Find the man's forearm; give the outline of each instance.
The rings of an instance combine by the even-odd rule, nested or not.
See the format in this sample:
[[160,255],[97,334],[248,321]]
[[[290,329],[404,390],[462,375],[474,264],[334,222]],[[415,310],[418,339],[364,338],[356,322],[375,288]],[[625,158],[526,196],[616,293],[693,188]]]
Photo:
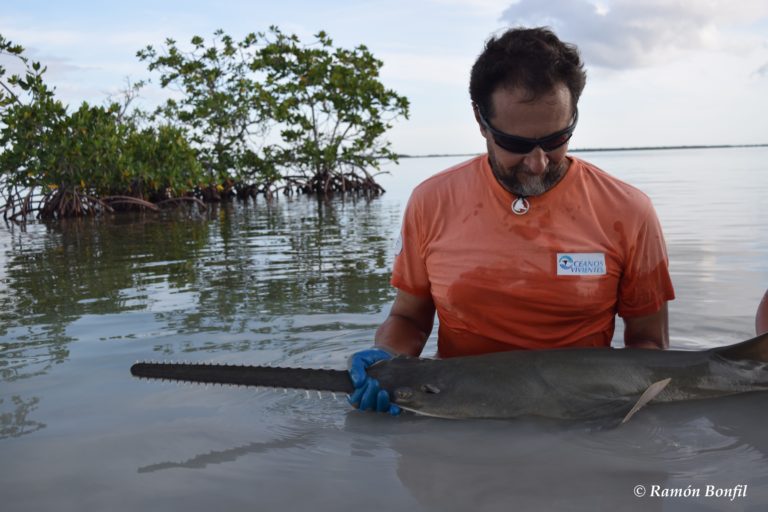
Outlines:
[[401,354],[415,356],[419,356],[424,346],[429,335],[429,332],[425,332],[423,328],[419,327],[415,322],[407,317],[396,315],[390,315],[378,329],[375,336],[375,346],[394,354]]
[[668,311],[667,303],[664,303],[658,311],[648,315],[637,317],[624,318],[625,328],[624,339],[626,348],[638,348],[665,349],[669,348]]

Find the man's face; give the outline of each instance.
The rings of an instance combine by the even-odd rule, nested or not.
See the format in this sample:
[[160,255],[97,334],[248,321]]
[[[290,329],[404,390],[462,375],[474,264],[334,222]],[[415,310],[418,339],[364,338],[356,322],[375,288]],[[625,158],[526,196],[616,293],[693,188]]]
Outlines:
[[[551,93],[529,102],[526,92],[520,89],[499,88],[491,95],[492,112],[487,120],[494,129],[512,135],[529,138],[541,138],[564,129],[571,124],[573,117],[570,94],[565,84],[558,84]],[[505,189],[518,196],[535,196],[543,193],[556,184],[564,174],[567,168],[567,143],[551,152],[545,152],[540,146],[525,154],[511,153],[496,144],[491,133],[480,123],[481,133],[486,139],[490,164],[496,178]]]

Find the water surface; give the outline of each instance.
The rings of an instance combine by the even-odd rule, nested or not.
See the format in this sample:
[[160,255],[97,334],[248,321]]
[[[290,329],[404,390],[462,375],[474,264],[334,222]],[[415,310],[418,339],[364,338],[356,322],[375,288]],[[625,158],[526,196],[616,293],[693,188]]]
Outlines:
[[[223,206],[199,216],[183,213],[135,215],[0,227],[0,491],[3,511],[160,510],[344,510],[359,506],[369,510],[764,510],[768,502],[768,442],[762,432],[768,418],[764,394],[649,408],[618,430],[530,418],[511,421],[451,421],[414,417],[391,418],[352,412],[342,397],[267,390],[168,384],[133,380],[127,370],[135,360],[185,360],[343,368],[348,354],[369,345],[395,294],[387,283],[401,216],[410,190],[420,181],[461,158],[406,159],[380,180],[388,191],[381,199],[320,201],[302,197]],[[651,195],[666,234],[677,298],[669,307],[672,347],[698,349],[744,340],[754,335],[754,311],[768,284],[768,179],[764,165],[767,148],[582,153],[578,154]],[[701,489],[701,497],[635,497],[637,486]],[[729,487],[748,485],[746,498],[703,497],[707,485]],[[620,322],[613,344],[621,346]]]

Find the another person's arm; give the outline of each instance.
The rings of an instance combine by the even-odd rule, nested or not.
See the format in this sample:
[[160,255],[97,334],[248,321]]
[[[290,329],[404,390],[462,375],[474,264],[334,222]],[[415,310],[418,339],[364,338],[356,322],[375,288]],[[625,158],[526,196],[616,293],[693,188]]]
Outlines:
[[755,322],[756,334],[759,335],[764,333],[768,333],[768,291],[766,291],[758,307],[756,314]]
[[666,301],[657,312],[649,315],[634,317],[627,317],[623,318],[625,324],[624,339],[626,348],[669,349],[668,316],[668,309]]

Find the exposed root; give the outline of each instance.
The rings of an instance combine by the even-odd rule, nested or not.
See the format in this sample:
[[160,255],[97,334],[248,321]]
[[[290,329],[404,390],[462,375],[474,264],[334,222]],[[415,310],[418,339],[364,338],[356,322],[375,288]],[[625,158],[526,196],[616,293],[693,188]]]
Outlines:
[[159,212],[160,208],[155,204],[142,199],[130,196],[114,195],[116,196],[109,196],[102,199],[103,202],[111,206],[118,205],[127,205],[140,207],[155,212]]
[[176,206],[186,202],[191,203],[197,206],[201,212],[207,210],[207,205],[203,201],[198,198],[190,196],[186,196],[184,197],[170,198],[161,201],[155,204],[160,208],[162,208],[167,205]]
[[[98,198],[89,195],[75,187],[70,188],[58,188],[53,191],[46,194],[39,200],[36,209],[38,218],[59,218],[72,217],[91,216],[104,211],[112,211],[111,207]],[[26,211],[33,211],[31,207]]]
[[221,185],[211,185],[196,188],[186,196],[168,197],[170,193],[151,195],[149,201],[135,195],[113,195],[99,197],[78,186],[63,186],[45,185],[26,186],[10,185],[0,175],[0,212],[6,221],[24,223],[30,214],[36,213],[37,218],[49,219],[90,216],[122,210],[137,210],[159,212],[167,207],[189,205],[195,206],[201,211],[207,211],[207,203],[223,201],[236,197],[242,200],[255,199],[261,195],[270,202],[279,194],[290,196],[294,194],[313,194],[324,197],[329,197],[337,193],[359,195],[369,198],[376,197],[386,192],[364,168],[345,171],[326,171],[309,175],[291,175],[255,184],[243,183],[228,179]]
[[328,196],[338,193],[345,194],[360,194],[367,197],[375,197],[384,193],[385,189],[376,182],[371,174],[365,171],[359,172],[350,171],[348,172],[325,172],[316,174],[312,176],[293,175],[285,176],[282,180],[284,184],[280,186],[275,186],[271,183],[261,187],[240,184],[236,188],[238,198],[243,199],[254,198],[258,195],[264,195],[268,200],[278,193],[289,196],[295,194],[315,194],[323,196]]

